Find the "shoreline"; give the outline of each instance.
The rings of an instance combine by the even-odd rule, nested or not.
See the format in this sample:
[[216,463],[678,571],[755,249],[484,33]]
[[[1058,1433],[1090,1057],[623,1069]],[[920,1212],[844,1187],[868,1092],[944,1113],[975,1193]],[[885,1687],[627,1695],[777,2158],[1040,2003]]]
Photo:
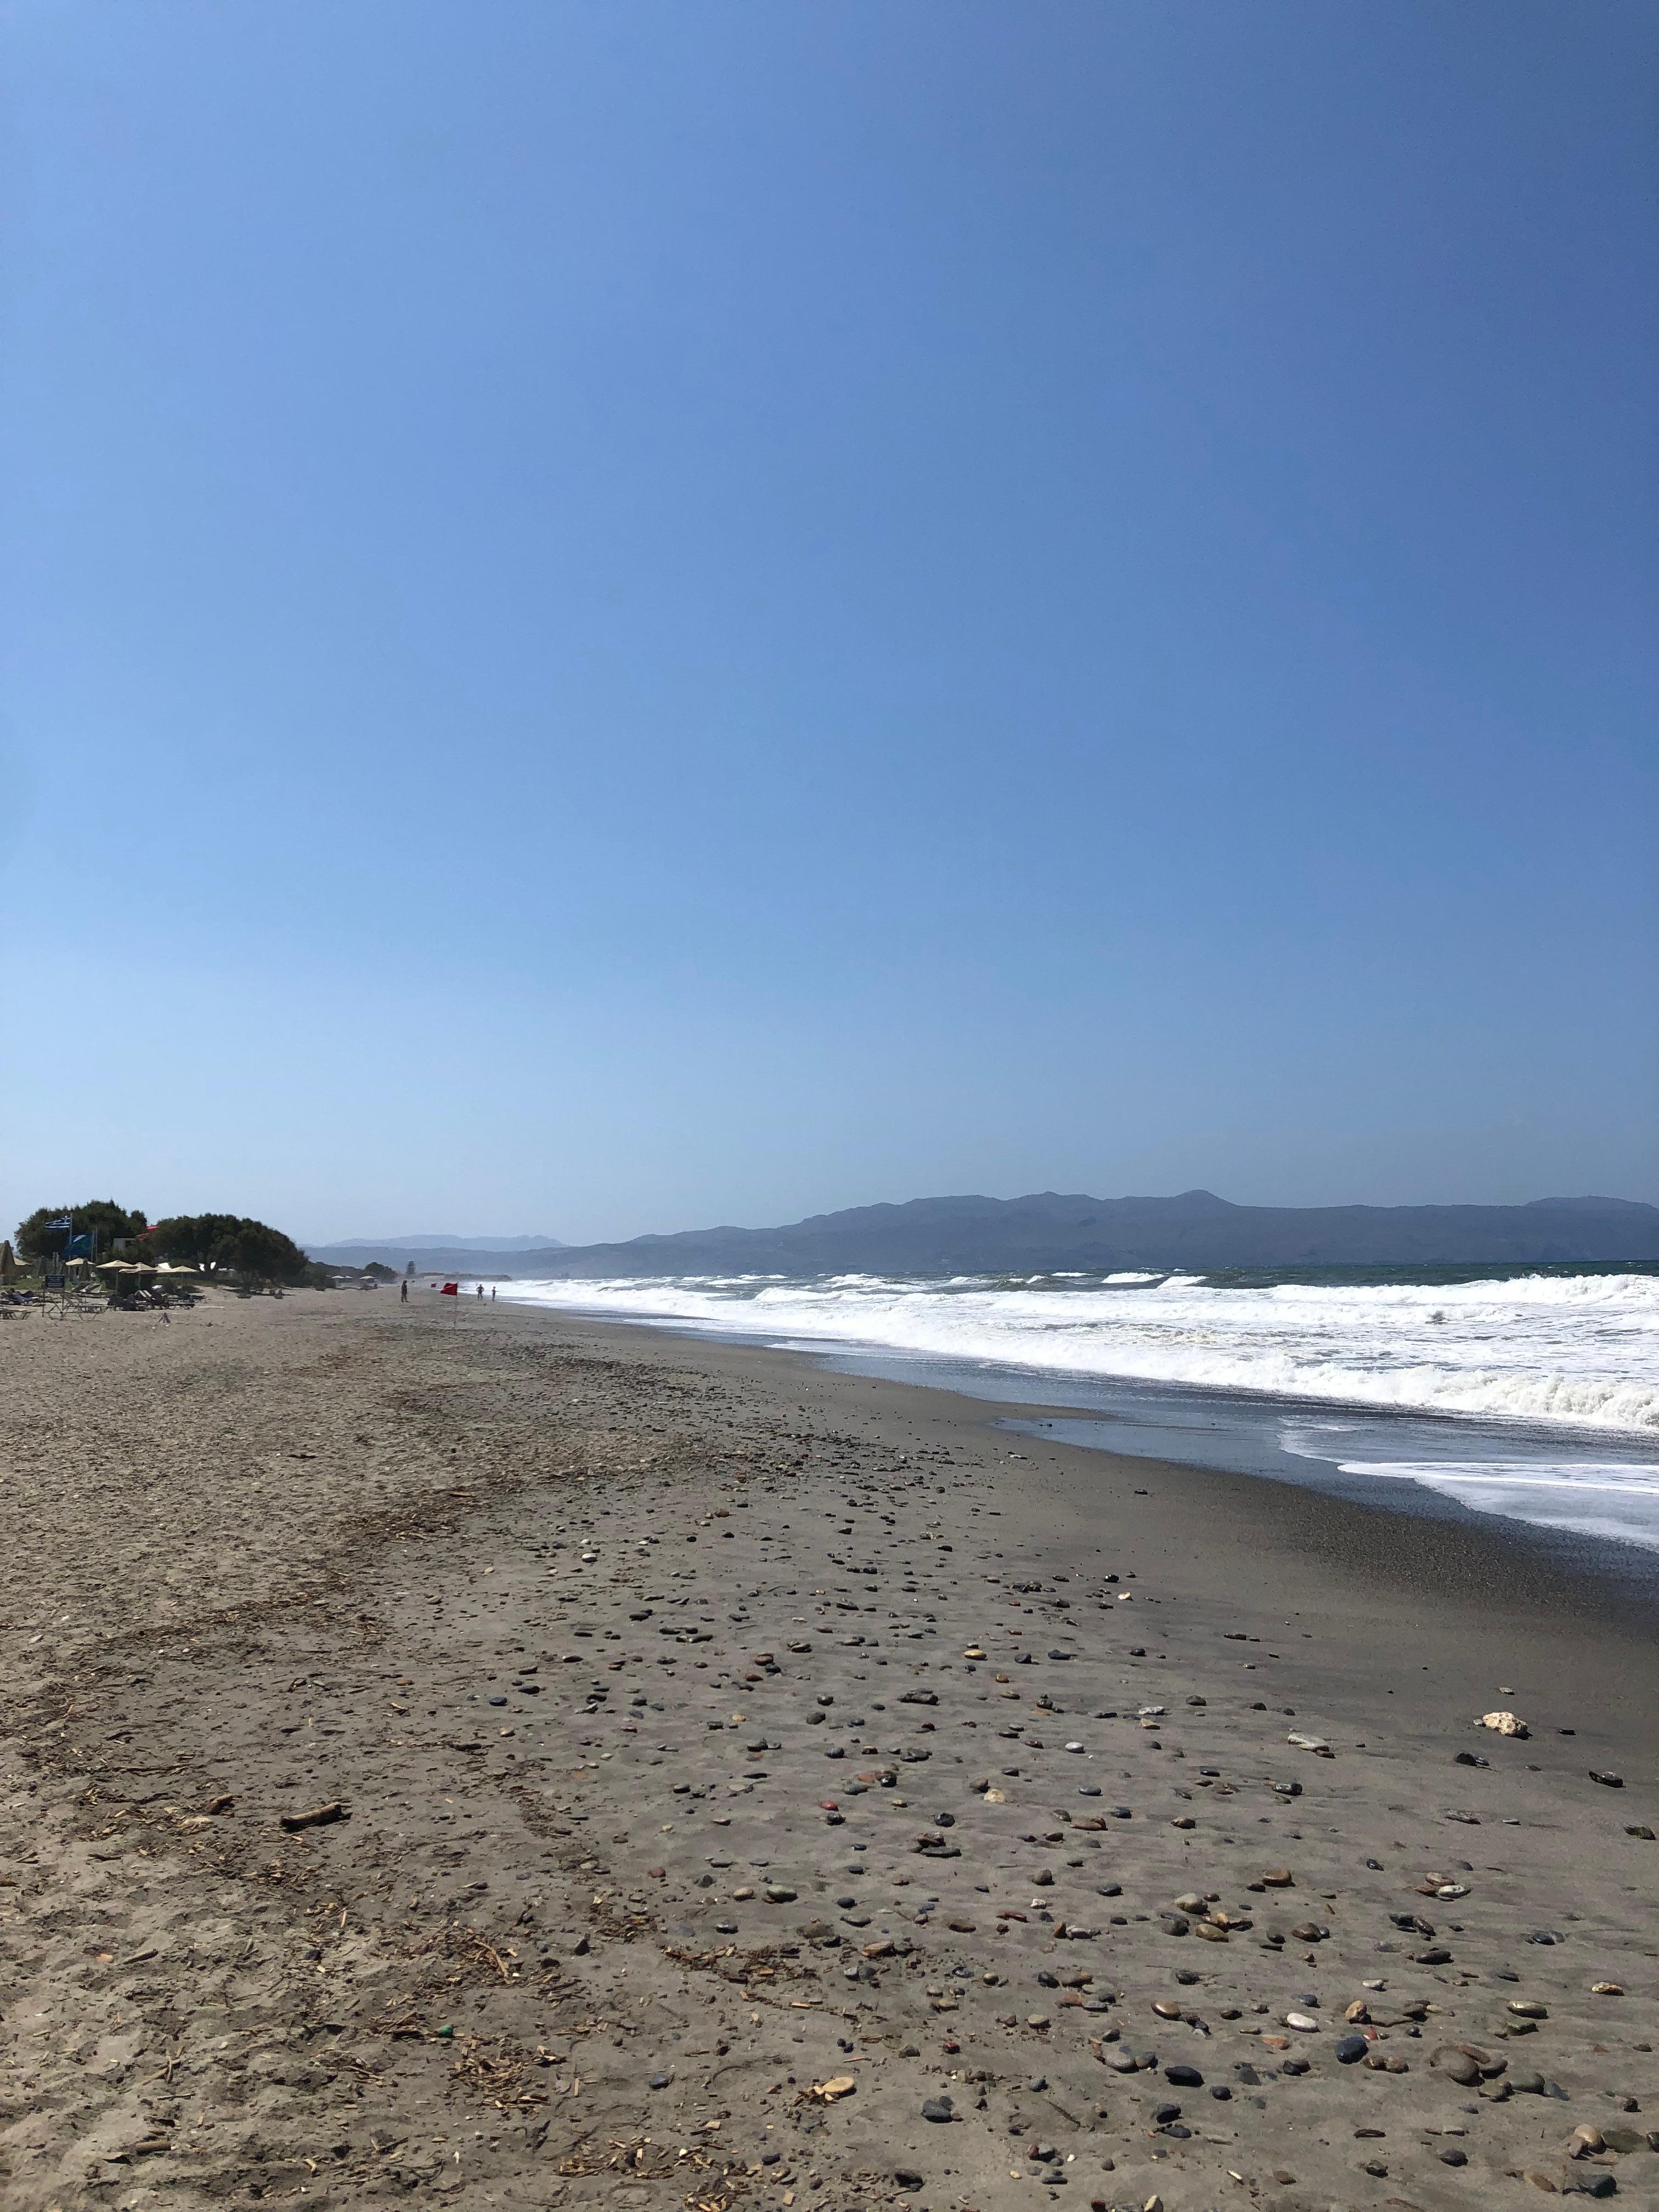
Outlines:
[[[942,1437],[968,1434],[1006,1476],[1018,1465],[1022,1482],[1042,1485],[1033,1514],[1060,1522],[1049,1548],[1058,1559],[1073,1545],[1130,1539],[1171,1589],[1190,1601],[1217,1601],[1212,1565],[1190,1549],[1194,1527],[1224,1552],[1250,1602],[1273,1609],[1268,1595],[1287,1575],[1300,1577],[1304,1599],[1333,1621],[1343,1614],[1394,1640],[1422,1639],[1461,1651],[1474,1632],[1512,1679],[1521,1662],[1500,1656],[1540,1635],[1560,1638],[1561,1663],[1606,1680],[1597,1693],[1609,1711],[1624,1698],[1621,1677],[1632,1668],[1656,1710],[1637,1741],[1659,1757],[1659,1656],[1651,1631],[1659,1601],[1589,1562],[1571,1565],[1553,1555],[1547,1532],[1505,1521],[1454,1522],[1241,1472],[1228,1473],[1010,1431],[1004,1423],[1066,1413],[1040,1395],[1021,1401],[986,1401],[936,1382],[910,1382],[822,1365],[811,1352],[684,1336],[672,1328],[564,1315],[561,1324],[598,1346],[643,1339],[664,1358],[691,1355],[719,1374],[763,1381],[781,1396],[799,1387],[820,1396],[820,1417],[836,1418],[866,1389],[876,1393],[878,1418]],[[1448,1604],[1461,1609],[1449,1633],[1443,1615]],[[1617,1658],[1601,1639],[1617,1632]],[[1133,1515],[1132,1534],[1114,1516]]]
[[[756,1337],[667,1319],[638,1319],[509,1300],[515,1310],[696,1347],[722,1346],[738,1354],[770,1353],[830,1373],[885,1382],[896,1389],[933,1391],[967,1407],[984,1409],[1009,1431],[1186,1479],[1307,1491],[1384,1521],[1430,1521],[1465,1538],[1494,1540],[1501,1548],[1493,1561],[1499,1582],[1522,1575],[1535,1602],[1548,1604],[1550,1583],[1564,1576],[1618,1612],[1659,1620],[1659,1549],[1633,1538],[1559,1527],[1498,1511],[1480,1512],[1424,1483],[1347,1474],[1333,1460],[1302,1459],[1292,1473],[1116,1445],[1110,1431],[1127,1418],[1121,1410],[1103,1411],[1090,1399],[1109,1392],[1115,1378],[1053,1376],[1006,1366],[987,1368],[977,1389],[970,1364],[927,1353],[901,1354],[879,1346],[852,1346],[828,1338],[817,1344],[768,1345]],[[1153,1390],[1190,1401],[1194,1409],[1247,1407],[1277,1419],[1339,1416],[1349,1421],[1421,1425],[1480,1441],[1506,1435],[1565,1449],[1630,1449],[1640,1432],[1461,1414],[1359,1406],[1345,1400],[1297,1399],[1198,1384],[1150,1386],[1123,1377],[1132,1390]],[[1357,1528],[1347,1534],[1348,1548],[1364,1547],[1387,1569],[1389,1552],[1380,1534],[1363,1542]],[[1406,1536],[1406,1553],[1432,1571],[1433,1551]],[[1310,1543],[1315,1522],[1307,1516],[1291,1516]],[[1231,1461],[1251,1456],[1243,1441]]]
[[[1008,1433],[982,1401],[820,1367],[802,1355],[507,1305],[471,1312],[317,1293],[7,1336],[0,1464],[16,1540],[0,1565],[0,1645],[8,1669],[0,1787],[0,1921],[15,1993],[0,2029],[0,2193],[16,2212],[249,2204],[278,2196],[346,2209],[385,2193],[456,2207],[720,2204],[723,2212],[997,2212],[1042,2201],[1203,2212],[1238,2186],[1269,2212],[1532,2202],[1522,2178],[1615,2174],[1622,2201],[1659,2203],[1659,2160],[1644,2133],[1659,2022],[1654,1893],[1659,1819],[1659,1669],[1646,1614],[1504,1540],[1295,1490]],[[1500,1704],[1531,1725],[1514,1741],[1471,1725]],[[1444,2052],[1466,2042],[1488,2063],[1455,2081]],[[1576,2124],[1608,2146],[1568,2162]]]

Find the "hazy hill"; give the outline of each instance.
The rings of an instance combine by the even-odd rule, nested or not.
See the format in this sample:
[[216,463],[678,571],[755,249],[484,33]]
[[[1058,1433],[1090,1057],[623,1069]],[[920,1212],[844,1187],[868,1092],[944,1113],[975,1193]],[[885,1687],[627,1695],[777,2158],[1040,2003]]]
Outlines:
[[[583,1247],[550,1247],[477,1255],[482,1271],[552,1278],[730,1273],[877,1273],[940,1274],[1054,1270],[1243,1267],[1591,1263],[1659,1263],[1659,1206],[1610,1198],[1542,1199],[1525,1205],[1283,1208],[1237,1206],[1204,1190],[1164,1198],[1103,1199],[1045,1193],[1006,1200],[975,1196],[934,1198],[850,1209],[769,1230],[723,1227]],[[468,1258],[453,1250],[434,1263],[464,1268]]]
[[465,1237],[434,1233],[418,1233],[398,1238],[377,1240],[349,1240],[307,1248],[310,1257],[321,1262],[362,1267],[374,1261],[401,1272],[412,1259],[420,1272],[446,1267],[472,1272],[508,1273],[508,1261],[529,1250],[542,1254],[566,1249],[561,1240],[540,1234],[507,1237]]

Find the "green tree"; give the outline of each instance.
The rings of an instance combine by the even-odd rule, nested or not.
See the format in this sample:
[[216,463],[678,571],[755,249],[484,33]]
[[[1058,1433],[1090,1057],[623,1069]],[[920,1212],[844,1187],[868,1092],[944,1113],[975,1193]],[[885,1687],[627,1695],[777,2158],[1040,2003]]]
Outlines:
[[246,1281],[290,1284],[303,1283],[310,1265],[307,1255],[283,1232],[254,1219],[242,1218],[219,1248],[219,1259]]
[[209,1275],[218,1271],[220,1247],[240,1224],[240,1218],[227,1213],[210,1213],[195,1216],[167,1217],[156,1224],[148,1241],[155,1256],[199,1269]]
[[67,1206],[40,1207],[18,1225],[15,1242],[19,1257],[33,1263],[65,1249],[70,1231],[52,1227],[52,1223],[72,1218],[75,1234],[95,1231],[100,1256],[107,1256],[112,1239],[143,1233],[149,1224],[143,1211],[128,1211],[110,1200]]
[[149,1241],[158,1255],[198,1268],[209,1276],[234,1274],[253,1283],[303,1284],[310,1279],[311,1264],[304,1252],[283,1232],[250,1218],[211,1213],[191,1217],[171,1217],[157,1224]]

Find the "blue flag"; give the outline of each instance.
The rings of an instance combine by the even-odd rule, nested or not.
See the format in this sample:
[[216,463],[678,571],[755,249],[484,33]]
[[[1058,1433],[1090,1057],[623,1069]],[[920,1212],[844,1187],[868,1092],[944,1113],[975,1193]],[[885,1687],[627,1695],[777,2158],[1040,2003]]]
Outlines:
[[70,1237],[65,1247],[65,1257],[90,1257],[93,1250],[93,1237],[91,1232],[83,1231]]

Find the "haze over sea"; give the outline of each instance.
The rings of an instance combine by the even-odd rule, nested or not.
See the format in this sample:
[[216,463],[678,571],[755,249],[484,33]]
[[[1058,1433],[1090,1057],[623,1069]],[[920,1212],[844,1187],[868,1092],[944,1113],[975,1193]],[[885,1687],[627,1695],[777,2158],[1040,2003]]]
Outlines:
[[948,1280],[855,1274],[807,1279],[748,1275],[519,1282],[498,1287],[514,1299],[805,1350],[872,1372],[901,1372],[985,1397],[1085,1408],[1088,1419],[1042,1423],[1046,1432],[1132,1453],[1316,1484],[1403,1510],[1499,1513],[1540,1528],[1659,1549],[1659,1269],[1324,1269],[961,1276]]

